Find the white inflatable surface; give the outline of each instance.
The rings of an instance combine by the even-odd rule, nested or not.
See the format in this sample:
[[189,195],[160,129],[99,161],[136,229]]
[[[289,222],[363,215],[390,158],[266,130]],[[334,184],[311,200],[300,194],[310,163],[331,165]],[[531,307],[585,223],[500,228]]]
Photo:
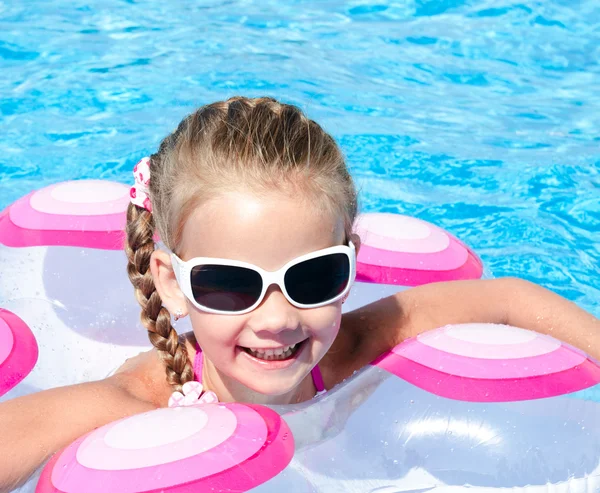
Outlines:
[[[476,325],[444,327],[403,343],[329,392],[301,405],[268,408],[239,404],[211,404],[188,409],[163,409],[108,425],[79,440],[51,462],[35,490],[40,472],[18,491],[44,493],[142,492],[253,491],[262,493],[353,492],[387,493],[416,492],[600,492],[600,404],[569,398],[569,394],[600,382],[600,366],[583,353],[545,336],[510,327]],[[96,181],[59,184],[24,197],[0,215],[0,330],[30,328],[40,348],[21,344],[15,334],[0,334],[0,340],[9,342],[11,349],[0,353],[0,378],[7,358],[28,352],[27,361],[35,366],[28,375],[13,375],[0,401],[52,387],[104,378],[129,357],[151,348],[126,273],[126,257],[119,248],[128,188],[118,184]],[[482,265],[474,253],[447,232],[416,219],[375,213],[360,217],[356,225],[364,243],[358,261],[358,280],[343,308],[347,311],[415,285],[430,281],[482,277]],[[176,325],[180,333],[190,329],[185,319]]]

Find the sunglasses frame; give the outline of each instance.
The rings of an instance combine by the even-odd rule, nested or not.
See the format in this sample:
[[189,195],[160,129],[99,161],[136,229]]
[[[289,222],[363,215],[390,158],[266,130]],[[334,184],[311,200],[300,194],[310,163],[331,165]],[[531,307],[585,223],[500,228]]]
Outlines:
[[[171,259],[174,273],[180,288],[189,301],[198,309],[206,313],[229,315],[240,315],[248,313],[257,308],[263,300],[269,287],[277,284],[289,303],[298,308],[305,309],[321,307],[332,303],[344,297],[350,290],[355,280],[356,274],[356,253],[354,244],[350,241],[348,245],[339,245],[312,252],[298,257],[287,263],[279,269],[271,272],[249,263],[228,259],[205,257],[196,257],[186,261],[182,260],[175,254],[171,252]],[[247,309],[236,311],[225,311],[210,308],[200,304],[195,300],[192,289],[191,274],[193,268],[202,265],[220,265],[245,268],[255,271],[262,277],[262,289],[260,295],[255,303]],[[346,288],[333,298],[316,304],[302,304],[295,301],[289,296],[284,283],[285,275],[288,269],[302,262],[335,253],[343,253],[348,257],[350,270],[348,282]]]

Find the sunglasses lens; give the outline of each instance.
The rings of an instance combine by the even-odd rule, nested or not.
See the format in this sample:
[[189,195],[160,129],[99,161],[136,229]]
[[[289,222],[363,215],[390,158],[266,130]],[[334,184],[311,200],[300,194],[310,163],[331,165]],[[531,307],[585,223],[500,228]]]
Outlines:
[[192,268],[191,275],[192,292],[197,303],[207,308],[228,312],[242,311],[250,307],[259,299],[262,289],[262,279],[259,273],[253,270],[241,267],[222,265],[200,265]]
[[323,303],[332,299],[344,291],[349,282],[350,272],[350,262],[348,256],[342,253],[335,253],[304,261],[289,268],[285,275],[285,287],[290,297],[297,303],[308,305]]

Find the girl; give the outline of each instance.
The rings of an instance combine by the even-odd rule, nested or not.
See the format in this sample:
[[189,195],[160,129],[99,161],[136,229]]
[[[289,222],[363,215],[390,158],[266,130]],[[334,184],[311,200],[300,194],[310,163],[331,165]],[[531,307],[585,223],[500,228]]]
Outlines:
[[[414,288],[342,316],[341,306],[350,288],[360,239],[351,230],[357,211],[356,191],[341,154],[333,139],[297,108],[268,98],[251,99],[237,97],[201,108],[181,122],[176,131],[162,142],[157,153],[137,165],[127,227],[128,273],[142,310],[142,318],[155,349],[127,361],[114,375],[102,381],[50,390],[0,404],[0,490],[7,491],[23,481],[52,454],[86,432],[116,419],[151,409],[196,401],[206,388],[204,399],[280,404],[310,400],[317,392],[329,389],[406,338],[445,324],[476,322],[504,323],[551,334],[600,358],[600,321],[561,297],[524,281],[511,279],[442,283]],[[189,315],[194,332],[180,337],[171,323]],[[155,247],[156,232],[171,253]]]

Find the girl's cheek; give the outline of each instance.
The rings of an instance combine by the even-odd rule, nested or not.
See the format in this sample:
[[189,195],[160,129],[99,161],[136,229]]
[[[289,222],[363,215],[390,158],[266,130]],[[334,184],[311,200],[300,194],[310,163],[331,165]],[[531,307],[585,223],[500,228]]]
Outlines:
[[318,332],[321,337],[325,339],[335,339],[339,331],[341,320],[341,308],[337,309],[333,307],[324,307],[319,310],[323,310],[313,321],[312,327],[318,327]]

